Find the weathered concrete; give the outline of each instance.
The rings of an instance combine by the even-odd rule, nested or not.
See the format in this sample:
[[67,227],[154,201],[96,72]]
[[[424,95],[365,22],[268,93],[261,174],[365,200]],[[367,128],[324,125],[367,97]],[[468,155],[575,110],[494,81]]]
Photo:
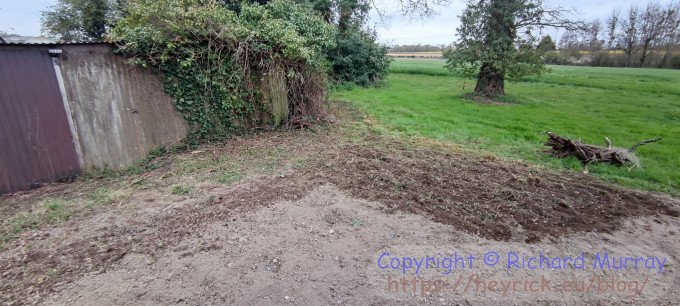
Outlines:
[[123,169],[144,159],[154,147],[176,143],[185,137],[187,132],[186,123],[176,110],[171,99],[164,91],[162,82],[157,75],[145,69],[127,64],[124,57],[114,54],[111,46],[104,44],[95,45],[67,45],[61,46],[63,53],[56,62],[62,72],[69,108],[74,123],[75,137],[79,142],[83,169],[107,166],[112,169]]

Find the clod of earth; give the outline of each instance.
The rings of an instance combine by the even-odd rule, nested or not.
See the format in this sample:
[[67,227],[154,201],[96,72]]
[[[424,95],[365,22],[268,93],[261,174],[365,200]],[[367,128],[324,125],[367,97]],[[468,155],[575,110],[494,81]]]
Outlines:
[[582,161],[585,165],[584,169],[584,173],[588,174],[588,164],[592,162],[603,162],[628,167],[629,171],[633,168],[639,165],[639,161],[633,153],[637,148],[645,144],[659,141],[663,137],[642,141],[628,149],[617,147],[612,147],[610,138],[604,137],[608,147],[603,147],[586,144],[578,140],[572,140],[549,132],[545,132],[549,137],[548,141],[542,145],[553,147],[553,156],[562,158],[571,157],[575,157]]

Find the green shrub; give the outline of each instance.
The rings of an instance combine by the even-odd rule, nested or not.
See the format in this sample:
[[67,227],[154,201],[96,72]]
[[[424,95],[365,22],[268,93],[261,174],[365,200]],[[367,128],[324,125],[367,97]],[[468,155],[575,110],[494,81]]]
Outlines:
[[391,60],[387,55],[388,47],[377,42],[377,38],[375,33],[361,30],[354,30],[346,33],[337,35],[336,43],[337,47],[328,52],[328,57],[333,67],[333,71],[332,75],[338,82],[343,83],[352,82],[364,86],[375,83],[383,79],[387,76]]
[[166,91],[172,96],[176,107],[184,116],[190,128],[190,137],[198,139],[222,138],[238,131],[240,127],[258,125],[261,118],[258,114],[271,110],[271,102],[264,93],[267,89],[266,77],[273,71],[285,76],[289,94],[293,96],[290,108],[308,108],[296,113],[309,113],[315,110],[314,104],[321,104],[325,98],[327,60],[323,57],[327,50],[334,48],[335,29],[312,10],[309,5],[297,4],[290,0],[275,0],[265,5],[253,4],[243,4],[239,13],[198,0],[139,0],[129,4],[129,16],[119,22],[109,38],[117,43],[119,52],[131,57],[130,62],[150,68],[164,76]]

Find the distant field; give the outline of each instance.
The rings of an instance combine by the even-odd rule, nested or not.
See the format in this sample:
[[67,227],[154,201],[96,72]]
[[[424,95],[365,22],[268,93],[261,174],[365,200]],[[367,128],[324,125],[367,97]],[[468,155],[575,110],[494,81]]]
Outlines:
[[474,90],[475,80],[454,76],[443,68],[445,61],[430,59],[396,59],[393,63],[387,85],[381,88],[358,89],[334,92],[334,98],[352,101],[377,118],[386,128],[385,132],[394,132],[409,135],[419,135],[462,144],[471,148],[491,151],[500,157],[508,159],[520,159],[553,167],[582,170],[580,163],[574,159],[562,160],[551,157],[543,152],[547,148],[540,145],[547,138],[539,132],[550,131],[593,144],[604,145],[604,136],[609,137],[615,146],[629,147],[641,140],[664,136],[663,141],[641,147],[637,152],[643,166],[632,170],[601,164],[591,166],[591,173],[606,180],[619,182],[630,186],[679,194],[680,185],[680,71],[676,70],[551,66],[552,73],[508,83],[506,90],[517,103],[512,105],[482,105],[462,99],[463,95]]
[[440,51],[434,51],[432,52],[392,52],[388,53],[388,56],[400,58],[407,58],[411,57],[420,58],[442,58],[442,52]]

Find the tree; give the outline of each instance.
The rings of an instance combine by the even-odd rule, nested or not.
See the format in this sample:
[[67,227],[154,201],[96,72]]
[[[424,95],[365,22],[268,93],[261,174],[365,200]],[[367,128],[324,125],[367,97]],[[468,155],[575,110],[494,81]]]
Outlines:
[[637,49],[638,33],[638,29],[639,23],[638,18],[639,10],[637,6],[631,6],[628,12],[627,18],[622,20],[621,23],[622,32],[620,37],[620,41],[624,52],[626,57],[625,67],[629,67],[630,63],[630,59],[632,55]]
[[328,51],[326,56],[331,63],[331,76],[336,82],[345,83],[354,83],[365,86],[374,84],[387,76],[390,59],[387,55],[387,46],[378,43],[376,33],[365,27],[368,12],[372,4],[366,0],[311,0],[312,7],[322,15],[326,21],[334,25],[338,30],[335,38],[336,48]]
[[578,41],[578,35],[577,31],[573,30],[568,30],[562,36],[560,40],[559,45],[560,49],[564,50],[568,50],[577,49],[579,44]]
[[271,1],[272,0],[244,0],[246,1],[240,0],[215,0],[215,3],[218,4],[227,9],[236,12],[240,12],[242,8],[243,5],[248,4],[254,4],[256,3],[261,5],[265,5]]
[[556,45],[551,36],[547,35],[542,38],[537,47],[537,49],[543,53],[550,51],[554,51],[556,49]]
[[42,12],[41,24],[43,34],[49,37],[65,41],[95,41],[103,39],[108,30],[112,28],[114,19],[122,14],[115,10],[121,7],[123,1],[95,0],[58,0],[57,4],[50,6],[48,10]]
[[332,64],[332,75],[335,81],[343,83],[351,82],[364,86],[375,84],[386,77],[389,69],[390,59],[386,54],[389,47],[377,43],[377,34],[373,31],[354,30],[346,32],[343,36],[339,33],[336,39],[337,47],[327,53],[327,58]]
[[661,35],[669,13],[656,2],[653,2],[648,4],[643,13],[640,22],[640,42],[642,50],[642,55],[640,59],[640,67],[642,67],[648,55],[648,50],[659,37]]
[[599,39],[599,35],[601,32],[601,23],[599,19],[596,19],[588,23],[584,31],[585,37],[584,45],[586,46],[588,50],[593,51],[599,51],[602,47],[602,43]]
[[669,4],[666,10],[668,15],[661,34],[659,39],[660,43],[659,43],[663,49],[663,55],[662,59],[659,64],[659,68],[663,67],[668,61],[670,57],[671,53],[671,47],[675,45],[675,46],[680,45],[680,2],[676,2],[675,4]]
[[562,18],[563,9],[548,9],[544,7],[542,0],[470,0],[466,9],[461,16],[461,25],[457,30],[460,37],[455,44],[455,51],[451,53],[446,66],[451,69],[462,69],[465,74],[477,75],[477,82],[474,93],[487,99],[505,95],[505,81],[506,77],[516,78],[531,74],[538,74],[545,71],[545,65],[540,54],[533,46],[536,40],[531,31],[547,26],[554,27],[571,27],[572,23]]
[[9,39],[12,37],[19,36],[16,34],[12,34],[2,29],[0,29],[0,43],[6,43],[8,39]]
[[608,42],[607,49],[612,50],[615,46],[616,48],[617,27],[619,23],[620,15],[620,9],[614,9],[609,17],[605,21],[607,29],[607,34]]

